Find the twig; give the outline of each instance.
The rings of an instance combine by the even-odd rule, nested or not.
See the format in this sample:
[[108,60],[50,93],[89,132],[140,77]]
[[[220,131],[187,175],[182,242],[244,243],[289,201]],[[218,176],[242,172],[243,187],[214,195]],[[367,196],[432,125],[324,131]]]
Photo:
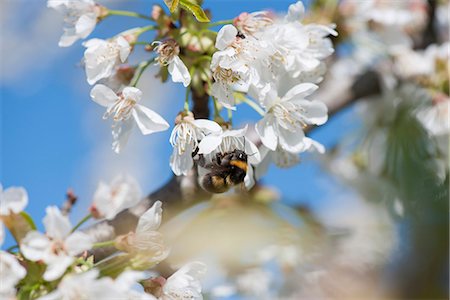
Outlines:
[[76,203],[78,199],[78,198],[74,193],[72,189],[68,189],[66,193],[66,199],[61,209],[61,213],[64,215],[69,215],[73,207]]

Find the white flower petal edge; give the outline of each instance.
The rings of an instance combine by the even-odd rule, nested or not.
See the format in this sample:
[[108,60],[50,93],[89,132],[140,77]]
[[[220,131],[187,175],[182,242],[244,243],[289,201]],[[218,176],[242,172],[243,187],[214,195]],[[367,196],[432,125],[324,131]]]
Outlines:
[[78,40],[83,39],[90,35],[95,28],[100,11],[93,0],[73,0],[69,1],[53,0],[48,0],[47,7],[55,9],[64,15],[64,20],[66,24],[64,28],[64,33],[61,37],[59,43],[59,47],[66,47],[70,46]]
[[187,264],[180,269],[167,279],[167,280],[163,287],[163,294],[161,298],[164,300],[175,299],[190,299],[199,300],[203,299],[202,294],[201,295],[202,290],[201,285],[199,280],[206,272],[206,265],[200,262],[192,262]]
[[0,251],[0,283],[0,298],[5,299],[14,299],[16,292],[15,286],[21,279],[25,277],[26,273],[25,268],[20,265],[15,256],[8,253],[4,251]]
[[156,201],[151,208],[146,211],[139,219],[138,224],[136,228],[136,232],[141,232],[154,231],[158,229],[161,223],[162,215],[162,202],[160,201]]
[[184,87],[190,86],[189,85],[191,81],[191,77],[189,71],[186,66],[181,59],[177,56],[175,56],[168,66],[168,70],[172,77],[173,82],[182,82]]
[[0,215],[8,215],[11,213],[17,214],[21,212],[25,208],[28,203],[28,195],[26,191],[23,187],[11,187],[3,191],[1,184],[0,185]]

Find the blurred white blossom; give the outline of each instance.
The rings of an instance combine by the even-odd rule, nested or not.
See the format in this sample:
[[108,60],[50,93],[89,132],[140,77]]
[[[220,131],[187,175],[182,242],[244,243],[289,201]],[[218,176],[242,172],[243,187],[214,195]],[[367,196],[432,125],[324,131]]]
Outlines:
[[110,40],[94,39],[88,40],[82,44],[87,48],[84,53],[84,57],[85,69],[88,83],[92,85],[101,79],[110,77],[113,73],[115,67],[121,63],[125,63],[131,51],[131,46],[124,36],[121,35]]
[[142,194],[139,184],[133,177],[126,175],[119,175],[112,180],[110,184],[100,182],[94,194],[92,204],[90,209],[92,214],[95,218],[105,218],[109,220],[113,219],[119,212],[135,205],[141,200]]
[[206,265],[200,262],[192,262],[185,265],[168,278],[163,286],[161,300],[179,300],[188,299],[199,300],[203,299],[202,292],[202,288],[200,283],[200,279],[206,272]]
[[18,262],[15,256],[11,254],[4,251],[0,251],[0,283],[0,299],[15,299],[16,290],[15,286],[21,279],[25,277],[26,273],[26,269]]
[[92,247],[92,238],[86,234],[81,232],[71,232],[72,227],[68,218],[62,215],[59,209],[55,206],[51,206],[46,208],[46,215],[43,220],[46,231],[46,235],[36,231],[30,231],[21,242],[20,247],[21,251],[26,258],[32,261],[38,261],[42,260],[47,266],[42,278],[48,281],[52,281],[62,276],[66,270],[75,260],[75,256]]
[[66,47],[70,46],[78,40],[83,39],[90,35],[96,26],[98,20],[102,13],[102,8],[92,0],[47,0],[47,6],[56,10],[63,14],[66,25],[64,28],[64,33],[61,37],[59,44],[60,47]]
[[120,152],[126,144],[135,122],[143,134],[146,135],[166,130],[169,128],[169,124],[158,114],[152,110],[139,104],[142,97],[142,92],[138,89],[134,87],[125,87],[121,93],[117,94],[107,86],[98,83],[91,91],[91,98],[98,104],[107,108],[103,118],[107,118],[112,115],[114,123],[113,128],[113,148],[116,153]]

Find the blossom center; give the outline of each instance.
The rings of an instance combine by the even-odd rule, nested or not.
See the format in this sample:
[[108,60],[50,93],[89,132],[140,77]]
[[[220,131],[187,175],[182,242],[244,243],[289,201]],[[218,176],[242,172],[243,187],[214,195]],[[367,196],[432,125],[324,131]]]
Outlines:
[[105,119],[109,117],[111,115],[113,115],[113,120],[117,122],[122,121],[129,119],[135,106],[137,102],[136,100],[129,98],[125,98],[121,95],[118,100],[111,106],[108,109],[103,117]]
[[155,49],[159,55],[160,56],[156,59],[160,64],[164,66],[169,64],[174,58],[174,57],[179,55],[180,51],[179,45],[178,44],[175,40],[171,39],[168,40],[163,42],[158,45]]
[[232,69],[224,68],[217,66],[213,73],[213,78],[214,76],[215,81],[223,82],[228,84],[232,84],[240,80],[240,78],[237,72],[233,71]]
[[282,127],[283,127],[291,131],[294,131],[301,127],[303,128],[307,126],[304,116],[305,110],[301,106],[291,103],[287,103],[279,102],[272,107],[270,111],[272,112]]
[[63,241],[55,240],[53,240],[51,246],[51,252],[56,255],[66,254],[67,252],[64,244]]
[[99,53],[101,54],[97,55],[96,60],[97,64],[99,65],[105,62],[113,60],[116,60],[120,51],[119,45],[116,43],[112,42],[108,42],[106,45],[106,50]]
[[176,128],[170,139],[172,146],[177,147],[178,153],[180,156],[186,151],[188,146],[192,144],[192,148],[196,148],[198,144],[199,137],[196,129],[189,121],[184,121],[177,125],[176,124]]

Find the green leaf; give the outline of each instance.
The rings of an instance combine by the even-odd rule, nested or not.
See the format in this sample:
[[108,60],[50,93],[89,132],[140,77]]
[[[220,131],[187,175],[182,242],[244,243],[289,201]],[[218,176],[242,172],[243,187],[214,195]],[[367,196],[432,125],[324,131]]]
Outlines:
[[30,226],[32,230],[36,230],[37,228],[33,220],[29,214],[24,211],[23,211],[21,212],[20,213],[20,214],[26,221]]
[[177,8],[179,4],[180,0],[164,0],[165,3],[169,9],[172,14]]
[[201,7],[201,6],[188,0],[179,0],[181,6],[185,9],[190,11],[195,17],[199,22],[210,22],[210,21],[206,14]]

